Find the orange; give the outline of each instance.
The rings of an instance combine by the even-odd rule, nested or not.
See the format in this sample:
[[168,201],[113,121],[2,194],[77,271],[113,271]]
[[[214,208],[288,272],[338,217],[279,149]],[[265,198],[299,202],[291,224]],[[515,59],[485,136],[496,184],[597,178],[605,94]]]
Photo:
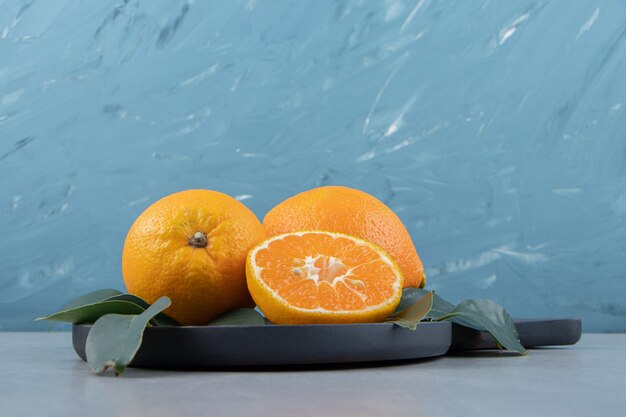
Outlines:
[[369,242],[349,235],[320,231],[304,231],[273,236],[251,250],[247,259],[246,272],[249,291],[257,305],[270,321],[277,324],[351,323],[382,321],[392,313],[399,303],[402,292],[402,273],[391,257],[381,248]]
[[377,244],[390,254],[404,274],[404,287],[424,287],[426,280],[422,263],[410,236],[402,222],[392,210],[376,198],[362,191],[342,186],[325,186],[300,193],[280,203],[266,214],[263,224],[269,236],[301,230],[324,230],[352,235]]
[[123,277],[128,291],[152,303],[162,296],[168,296],[172,301],[172,306],[165,312],[184,325],[205,325],[213,318],[231,309],[252,305],[246,283],[245,270],[246,256],[249,250],[265,238],[263,227],[253,213],[241,203],[228,195],[219,192],[206,190],[187,190],[170,195],[156,202],[145,210],[134,223],[127,235],[123,251],[122,264]]

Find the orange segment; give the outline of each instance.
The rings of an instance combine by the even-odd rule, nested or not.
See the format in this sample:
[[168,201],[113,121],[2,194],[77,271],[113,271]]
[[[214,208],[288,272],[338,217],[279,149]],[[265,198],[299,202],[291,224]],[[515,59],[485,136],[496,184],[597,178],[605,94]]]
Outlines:
[[246,267],[248,287],[254,300],[270,321],[279,324],[336,323],[374,322],[383,320],[391,314],[400,300],[403,282],[402,272],[389,255],[381,248],[367,241],[344,234],[320,231],[304,231],[278,235],[264,241],[249,252]]

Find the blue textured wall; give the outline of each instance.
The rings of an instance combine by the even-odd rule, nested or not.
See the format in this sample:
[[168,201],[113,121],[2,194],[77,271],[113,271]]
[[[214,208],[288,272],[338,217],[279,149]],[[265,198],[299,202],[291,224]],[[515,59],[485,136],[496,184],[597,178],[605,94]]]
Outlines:
[[516,316],[583,316],[586,330],[625,331],[626,323],[626,2],[620,1],[323,1],[57,1],[0,1],[0,329],[46,328],[30,320],[76,295],[100,287],[122,287],[120,260],[125,231],[144,208],[167,193],[194,187],[216,189],[238,197],[261,217],[275,204],[298,191],[326,184],[343,184],[367,190],[391,206],[405,222],[425,262],[430,286],[448,298],[487,297],[503,303]]

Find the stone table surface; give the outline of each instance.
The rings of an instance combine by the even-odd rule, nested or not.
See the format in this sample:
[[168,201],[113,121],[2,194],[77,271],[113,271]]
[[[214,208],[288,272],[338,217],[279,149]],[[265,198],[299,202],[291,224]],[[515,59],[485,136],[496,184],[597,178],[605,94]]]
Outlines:
[[4,360],[0,370],[0,416],[66,416],[110,417],[187,416],[360,416],[533,416],[538,415],[561,416],[622,415],[626,407],[626,334],[584,334],[580,342],[574,347],[534,349],[524,358],[496,352],[463,353],[434,359],[373,366],[241,371],[204,371],[188,372],[130,369],[118,379],[110,373],[99,376],[93,375],[85,364],[72,351],[70,333],[28,333],[0,332],[0,356]]

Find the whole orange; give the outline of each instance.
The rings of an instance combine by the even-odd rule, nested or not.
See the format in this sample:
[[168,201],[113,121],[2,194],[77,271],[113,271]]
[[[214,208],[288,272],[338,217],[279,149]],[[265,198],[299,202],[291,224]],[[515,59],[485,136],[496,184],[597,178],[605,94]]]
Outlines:
[[231,309],[252,305],[246,282],[245,265],[248,251],[266,237],[261,224],[254,214],[240,202],[223,193],[207,190],[187,190],[164,197],[147,208],[137,219],[129,230],[124,246],[122,260],[122,272],[128,291],[152,303],[162,296],[168,296],[172,301],[172,306],[165,312],[184,325],[205,325],[213,318]]
[[397,215],[381,201],[369,194],[356,189],[340,186],[325,186],[306,191],[287,199],[273,208],[266,214],[263,223],[268,236],[307,230],[322,230],[352,235],[376,244],[388,252],[404,273],[404,287],[423,287],[426,281],[423,266],[409,233]]

